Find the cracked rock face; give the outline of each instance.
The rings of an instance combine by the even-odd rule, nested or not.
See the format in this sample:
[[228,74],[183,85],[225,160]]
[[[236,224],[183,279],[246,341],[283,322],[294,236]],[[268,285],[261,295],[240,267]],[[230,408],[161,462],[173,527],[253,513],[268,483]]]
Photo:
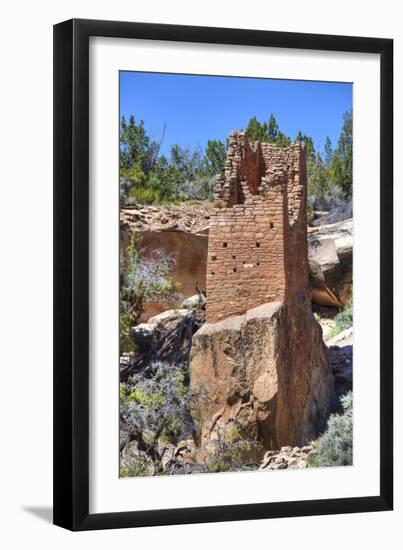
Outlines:
[[230,317],[214,324],[206,324],[194,335],[190,361],[190,377],[192,389],[201,396],[197,408],[201,428],[200,445],[202,452],[220,429],[235,420],[243,424],[250,438],[258,443],[263,451],[286,445],[303,445],[315,437],[322,428],[334,395],[333,376],[327,360],[326,348],[322,340],[322,331],[307,305],[286,305],[277,302],[263,305],[248,311],[243,315]]
[[308,241],[308,258],[313,301],[320,305],[340,307],[350,302],[352,297],[353,227],[353,220],[349,219],[332,225],[323,226],[309,230]]

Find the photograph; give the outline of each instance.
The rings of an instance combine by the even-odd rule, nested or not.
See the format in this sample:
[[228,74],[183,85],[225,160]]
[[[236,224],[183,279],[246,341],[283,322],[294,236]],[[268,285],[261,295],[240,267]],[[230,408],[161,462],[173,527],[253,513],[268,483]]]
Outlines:
[[397,465],[403,462],[403,407],[399,407],[403,353],[401,291],[403,216],[395,215],[403,201],[403,163],[395,162],[395,152],[403,150],[402,115],[394,98],[403,97],[403,28],[397,5],[389,0],[370,10],[366,2],[341,0],[331,12],[313,0],[278,3],[204,0],[203,5],[179,1],[128,2],[22,1],[4,5],[2,106],[3,152],[3,277],[2,408],[1,499],[3,521],[0,542],[4,549],[88,550],[89,542],[98,550],[120,549],[171,550],[187,544],[193,550],[219,549],[244,550],[257,545],[295,550],[303,545],[375,550],[402,538],[403,510]]
[[120,235],[119,250],[119,368],[119,478],[255,471],[270,477],[270,471],[353,466],[353,83],[131,71],[119,71],[119,206]]

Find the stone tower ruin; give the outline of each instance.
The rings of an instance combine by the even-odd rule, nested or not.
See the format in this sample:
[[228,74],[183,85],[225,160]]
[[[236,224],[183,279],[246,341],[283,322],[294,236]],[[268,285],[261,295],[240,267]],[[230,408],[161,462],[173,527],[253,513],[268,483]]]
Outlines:
[[306,156],[304,144],[298,143],[283,149],[272,144],[258,142],[250,143],[244,132],[234,131],[230,135],[224,174],[217,181],[215,191],[214,212],[210,220],[207,268],[207,296],[206,317],[207,323],[213,323],[234,315],[238,315],[264,303],[273,302],[305,301],[308,287],[308,277],[306,215]]
[[200,427],[200,456],[207,456],[222,430],[237,420],[244,427],[249,438],[258,442],[256,461],[262,449],[277,449],[285,445],[304,445],[317,435],[324,420],[328,416],[334,393],[333,376],[329,364],[320,326],[312,314],[308,284],[307,228],[306,221],[306,148],[301,142],[285,148],[259,142],[250,143],[244,132],[231,132],[224,175],[218,179],[215,192],[214,212],[210,219],[208,246],[206,322],[193,336],[190,363],[190,387],[208,397],[197,404]]

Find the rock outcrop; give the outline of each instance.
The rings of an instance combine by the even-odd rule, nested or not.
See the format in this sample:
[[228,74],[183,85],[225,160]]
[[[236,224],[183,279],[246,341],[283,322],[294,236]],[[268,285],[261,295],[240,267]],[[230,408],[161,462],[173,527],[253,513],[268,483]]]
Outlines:
[[141,323],[133,327],[131,335],[136,348],[136,353],[124,353],[120,358],[120,381],[126,381],[129,376],[139,371],[150,362],[157,360],[167,361],[173,364],[177,364],[188,361],[193,335],[204,323],[205,311],[205,299],[203,295],[194,295],[183,302],[180,308],[165,311],[151,318],[145,323]]
[[262,449],[271,449],[286,445],[303,445],[316,436],[323,427],[322,422],[327,416],[334,393],[332,372],[328,364],[320,326],[304,303],[290,312],[288,307],[282,303],[268,303],[248,311],[244,315],[231,317],[213,324],[205,324],[193,337],[190,365],[191,389],[200,393],[199,418],[201,428],[200,446],[203,451],[218,430],[234,420],[244,425],[249,437],[261,444]]
[[353,220],[349,219],[338,223],[309,229],[308,240],[308,258],[313,302],[320,305],[339,307],[351,302],[352,296],[353,254]]
[[142,231],[163,232],[168,231],[179,231],[185,233],[202,234],[208,230],[208,221],[212,212],[212,203],[207,201],[194,201],[176,205],[162,206],[121,205],[120,214],[120,218],[121,224]]

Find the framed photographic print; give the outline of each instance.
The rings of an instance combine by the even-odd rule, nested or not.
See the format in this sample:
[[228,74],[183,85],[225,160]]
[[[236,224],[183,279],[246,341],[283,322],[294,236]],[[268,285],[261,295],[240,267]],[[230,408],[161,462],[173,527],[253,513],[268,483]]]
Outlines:
[[392,307],[393,43],[391,39],[336,36],[72,19],[54,26],[54,523],[68,529],[80,530],[391,510],[393,479]]

